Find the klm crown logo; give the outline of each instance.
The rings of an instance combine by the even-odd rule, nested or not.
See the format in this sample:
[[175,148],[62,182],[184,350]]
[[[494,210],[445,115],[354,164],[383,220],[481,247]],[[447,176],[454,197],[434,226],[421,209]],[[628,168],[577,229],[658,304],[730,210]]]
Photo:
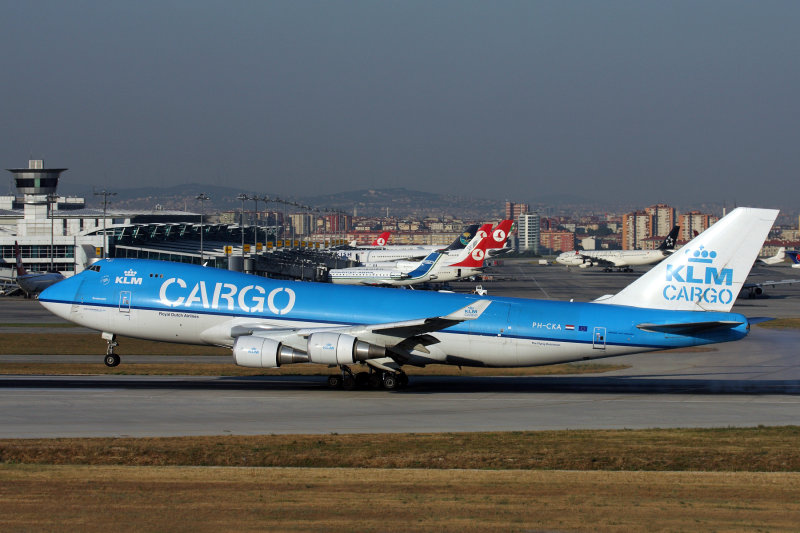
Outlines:
[[144,278],[136,277],[137,272],[133,269],[129,269],[124,271],[124,275],[115,277],[115,284],[134,285],[141,285]]
[[692,253],[691,250],[686,250],[686,255],[691,253],[691,257],[688,260],[688,262],[695,263],[702,263],[711,264],[717,256],[717,251],[709,251],[704,249],[702,245]]

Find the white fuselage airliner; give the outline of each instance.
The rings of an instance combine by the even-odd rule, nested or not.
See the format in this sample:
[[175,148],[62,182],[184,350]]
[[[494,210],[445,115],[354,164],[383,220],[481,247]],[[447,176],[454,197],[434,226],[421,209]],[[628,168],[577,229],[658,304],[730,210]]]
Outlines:
[[581,268],[600,266],[609,271],[614,268],[631,271],[631,267],[653,264],[661,261],[673,252],[676,238],[679,231],[679,226],[674,226],[667,237],[656,250],[593,250],[583,251],[575,250],[563,253],[556,257],[556,262],[569,266],[577,266]]

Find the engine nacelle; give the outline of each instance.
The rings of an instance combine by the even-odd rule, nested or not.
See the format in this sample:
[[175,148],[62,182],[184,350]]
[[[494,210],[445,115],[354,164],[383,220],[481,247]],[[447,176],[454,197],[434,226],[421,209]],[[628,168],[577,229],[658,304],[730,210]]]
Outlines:
[[234,363],[239,366],[255,368],[277,368],[284,364],[309,362],[309,356],[283,344],[273,339],[255,336],[242,336],[237,338],[233,348]]
[[378,346],[362,341],[350,335],[331,332],[318,332],[310,335],[307,346],[310,362],[331,365],[346,365],[386,356],[385,347]]

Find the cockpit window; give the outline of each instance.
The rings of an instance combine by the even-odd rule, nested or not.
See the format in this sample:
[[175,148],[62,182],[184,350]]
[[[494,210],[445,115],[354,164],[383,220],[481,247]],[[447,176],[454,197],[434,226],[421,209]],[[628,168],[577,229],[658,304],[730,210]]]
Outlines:
[[88,270],[96,272],[100,272],[100,266],[98,265],[93,265],[89,267]]

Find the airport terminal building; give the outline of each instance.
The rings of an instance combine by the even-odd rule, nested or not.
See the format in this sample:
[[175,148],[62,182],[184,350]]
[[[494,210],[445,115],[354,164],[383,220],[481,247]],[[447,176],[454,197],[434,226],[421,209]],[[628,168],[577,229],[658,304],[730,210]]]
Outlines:
[[57,192],[59,177],[66,168],[44,168],[42,160],[30,160],[27,168],[8,169],[13,175],[16,193],[0,197],[0,268],[4,277],[11,277],[11,271],[15,263],[15,243],[19,244],[23,266],[29,271],[57,271],[67,276],[80,272],[105,255],[114,256],[108,249],[122,243],[143,243],[166,227],[184,226],[193,229],[199,222],[199,214],[190,212],[157,210],[149,211],[137,211],[87,208],[84,198],[60,196]]
[[59,178],[66,168],[45,168],[41,160],[30,160],[27,168],[7,169],[13,176],[16,193],[0,197],[0,280],[10,281],[14,278],[15,243],[19,244],[23,266],[30,272],[57,271],[68,277],[81,272],[103,257],[136,258],[202,264],[213,267],[258,273],[264,275],[302,279],[323,279],[327,269],[348,266],[347,262],[336,256],[315,250],[321,244],[298,240],[282,249],[287,240],[274,242],[278,227],[250,225],[210,223],[199,213],[174,210],[119,210],[106,205],[103,209],[87,208],[84,198],[62,196],[57,193]]

